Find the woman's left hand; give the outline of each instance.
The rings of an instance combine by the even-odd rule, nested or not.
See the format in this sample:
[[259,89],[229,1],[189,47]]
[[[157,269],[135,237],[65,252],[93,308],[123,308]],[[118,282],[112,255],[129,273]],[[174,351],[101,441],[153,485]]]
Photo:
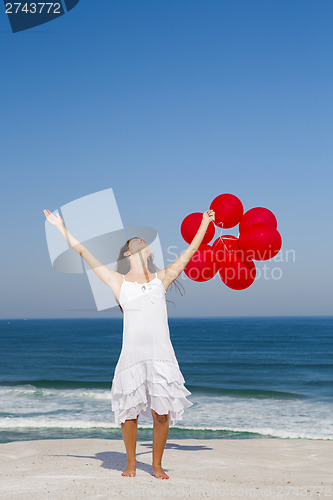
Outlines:
[[213,210],[209,209],[203,213],[203,220],[207,221],[208,223],[215,220],[215,212]]

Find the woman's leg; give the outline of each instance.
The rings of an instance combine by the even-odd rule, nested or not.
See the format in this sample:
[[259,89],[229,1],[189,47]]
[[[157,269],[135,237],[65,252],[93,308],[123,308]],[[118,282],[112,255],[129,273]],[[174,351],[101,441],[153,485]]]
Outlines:
[[155,477],[163,479],[168,479],[169,477],[164,471],[161,466],[162,457],[167,439],[169,428],[169,414],[159,415],[153,409],[151,410],[154,422],[153,427],[153,462],[152,464]]
[[136,474],[136,449],[137,433],[138,415],[136,419],[130,419],[121,424],[123,440],[124,440],[127,456],[127,466],[125,470],[122,474],[122,476],[129,476],[134,477]]

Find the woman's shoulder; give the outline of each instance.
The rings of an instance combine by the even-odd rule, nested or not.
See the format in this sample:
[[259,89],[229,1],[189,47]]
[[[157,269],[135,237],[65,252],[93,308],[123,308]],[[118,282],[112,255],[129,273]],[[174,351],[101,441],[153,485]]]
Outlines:
[[162,281],[165,279],[166,275],[166,270],[164,269],[161,270],[156,272],[157,277]]

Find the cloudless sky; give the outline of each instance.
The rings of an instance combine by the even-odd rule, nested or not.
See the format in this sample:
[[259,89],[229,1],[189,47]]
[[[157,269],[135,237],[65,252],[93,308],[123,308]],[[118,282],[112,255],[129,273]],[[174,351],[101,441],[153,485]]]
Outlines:
[[[333,4],[329,1],[205,0],[81,0],[73,10],[55,21],[13,35],[2,3],[0,7],[1,69],[1,212],[2,216],[0,318],[71,317],[122,317],[119,307],[97,312],[87,275],[59,273],[52,268],[46,242],[43,208],[54,210],[75,199],[108,188],[113,189],[124,225],[150,225],[158,230],[166,265],[170,265],[168,246],[177,246],[179,255],[187,246],[180,234],[180,224],[188,213],[208,210],[212,200],[219,194],[232,193],[240,198],[246,210],[256,206],[268,207],[276,215],[283,244],[280,255],[283,262],[256,262],[257,269],[280,267],[282,279],[258,279],[247,290],[235,291],[224,286],[218,275],[206,283],[195,283],[182,274],[179,279],[187,292],[182,296],[170,288],[167,295],[169,316],[332,315],[332,146],[333,86],[332,47]],[[295,259],[286,260],[287,250],[294,250]],[[238,235],[236,227],[228,232]]]

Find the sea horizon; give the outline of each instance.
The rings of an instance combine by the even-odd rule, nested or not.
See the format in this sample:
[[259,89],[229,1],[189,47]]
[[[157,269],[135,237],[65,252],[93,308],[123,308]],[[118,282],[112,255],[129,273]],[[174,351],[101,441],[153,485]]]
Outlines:
[[[276,438],[333,440],[333,424],[331,416],[333,409],[333,316],[313,316],[192,317],[169,317],[170,336],[185,382],[185,387],[192,393],[188,398],[194,405],[185,410],[182,419],[169,429],[169,437],[183,439],[245,439]],[[109,439],[122,439],[121,428],[115,425],[110,398],[111,385],[115,366],[121,350],[123,317],[117,318],[19,318],[0,319],[0,335],[3,357],[0,384],[2,407],[0,414],[0,443],[18,440],[101,437]],[[144,419],[138,424],[138,440],[151,437],[152,420]]]

